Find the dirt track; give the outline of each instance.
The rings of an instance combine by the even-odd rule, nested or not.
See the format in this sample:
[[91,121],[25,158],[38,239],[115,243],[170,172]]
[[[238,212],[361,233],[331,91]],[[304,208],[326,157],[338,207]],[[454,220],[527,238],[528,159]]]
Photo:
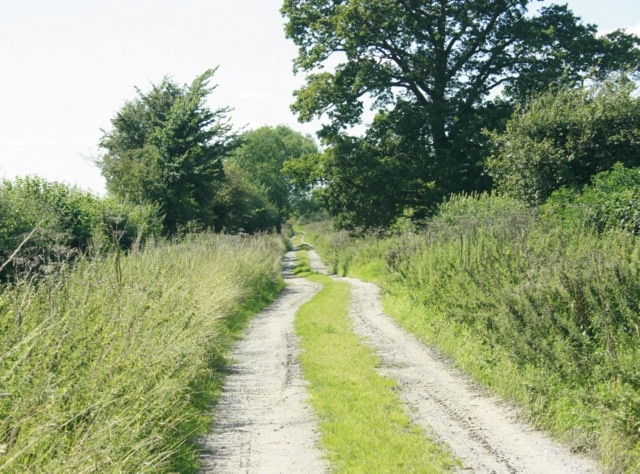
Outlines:
[[[396,380],[409,414],[416,423],[423,426],[436,438],[449,445],[454,453],[463,463],[462,471],[479,473],[599,473],[597,466],[588,460],[570,453],[567,448],[551,441],[543,434],[518,421],[512,410],[458,373],[444,360],[405,331],[383,313],[378,287],[355,279],[344,278],[352,287],[351,313],[355,331],[381,358],[381,373]],[[205,441],[204,472],[308,473],[329,471],[317,446],[318,437],[314,416],[306,404],[306,395],[297,360],[297,341],[293,326],[295,313],[301,304],[310,299],[319,288],[306,280],[291,277],[294,254],[290,253],[285,257],[285,275],[288,287],[274,304],[258,315],[234,353],[234,364],[227,379],[214,431]],[[312,268],[321,272],[327,271],[312,250],[309,254]]]
[[230,368],[217,409],[217,415],[212,434],[203,441],[204,452],[202,472],[221,473],[304,473],[327,472],[326,467],[316,446],[318,440],[315,417],[306,402],[307,397],[298,361],[298,346],[294,326],[295,313],[300,306],[312,298],[321,286],[291,275],[296,253],[290,252],[284,258],[283,271],[287,287],[275,301],[253,319],[245,335],[233,352],[233,364]]

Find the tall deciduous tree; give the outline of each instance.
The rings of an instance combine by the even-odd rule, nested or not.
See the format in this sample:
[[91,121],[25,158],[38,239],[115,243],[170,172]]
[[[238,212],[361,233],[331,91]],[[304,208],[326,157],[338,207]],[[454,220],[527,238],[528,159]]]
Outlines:
[[[333,157],[326,169],[330,193],[334,194],[335,212],[349,214],[354,224],[372,225],[359,217],[367,214],[364,205],[387,210],[379,216],[381,225],[408,205],[427,213],[429,203],[451,192],[479,190],[489,187],[491,182],[481,169],[487,143],[481,132],[484,127],[495,128],[510,112],[510,102],[492,100],[501,90],[511,99],[525,99],[532,93],[555,83],[581,80],[588,76],[604,76],[610,71],[640,64],[639,39],[620,31],[598,38],[595,26],[582,24],[567,7],[554,5],[544,8],[536,15],[528,15],[529,0],[285,0],[281,11],[287,19],[286,32],[299,48],[294,68],[307,74],[305,85],[297,93],[293,107],[302,121],[322,116],[329,120],[320,134],[329,145],[336,144]],[[354,182],[348,177],[360,168],[365,173],[374,160],[373,173],[381,175],[396,169],[393,179],[406,183],[403,188],[393,184],[394,194],[387,194],[388,182]],[[366,103],[371,103],[378,116],[361,138],[345,137],[349,127],[361,123]],[[360,199],[348,199],[355,193],[360,193]]]
[[112,130],[104,133],[99,145],[106,151],[98,161],[98,165],[106,179],[108,191],[119,197],[137,203],[157,203],[165,216],[165,227],[168,232],[174,232],[180,227],[192,221],[205,226],[214,226],[216,218],[210,207],[217,188],[223,177],[222,159],[236,146],[236,137],[228,121],[229,108],[210,109],[205,101],[215,87],[208,84],[216,70],[208,70],[189,85],[178,86],[167,76],[147,93],[137,90],[139,97],[126,103],[112,120]]
[[289,216],[301,199],[304,199],[307,190],[300,180],[292,179],[291,173],[286,172],[285,165],[295,161],[304,160],[310,156],[318,153],[317,145],[312,137],[301,134],[284,125],[273,127],[266,126],[244,133],[241,137],[241,145],[229,156],[229,162],[248,172],[246,178],[256,186],[264,188],[269,200],[277,210],[277,217],[276,227],[280,227],[283,221]]

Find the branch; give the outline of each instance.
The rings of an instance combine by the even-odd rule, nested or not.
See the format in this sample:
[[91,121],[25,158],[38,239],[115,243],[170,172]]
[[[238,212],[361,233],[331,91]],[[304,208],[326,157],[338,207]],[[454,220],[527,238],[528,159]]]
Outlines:
[[39,227],[39,223],[33,229],[22,241],[19,245],[10,256],[0,267],[0,272],[2,272],[6,267],[15,257],[19,252],[24,245],[28,242]]

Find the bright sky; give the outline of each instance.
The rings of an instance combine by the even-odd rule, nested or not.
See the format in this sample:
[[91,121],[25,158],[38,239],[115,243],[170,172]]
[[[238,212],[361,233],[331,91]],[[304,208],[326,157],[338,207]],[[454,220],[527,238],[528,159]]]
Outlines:
[[[293,91],[303,83],[303,78],[292,75],[292,61],[296,52],[294,45],[283,36],[283,20],[279,12],[281,0],[0,0],[0,64],[4,72],[0,76],[0,178],[12,179],[16,176],[37,175],[49,180],[62,181],[98,193],[104,192],[104,181],[96,167],[86,157],[97,156],[101,129],[110,129],[110,120],[126,101],[135,98],[135,86],[145,91],[168,74],[179,84],[188,83],[207,69],[220,66],[213,80],[218,86],[211,96],[210,107],[230,106],[234,109],[230,116],[237,128],[284,124],[304,133],[314,134],[317,125],[298,124],[289,109]],[[568,2],[572,10],[586,22],[596,24],[603,30],[628,27],[640,35],[640,10],[636,0],[573,0]]]

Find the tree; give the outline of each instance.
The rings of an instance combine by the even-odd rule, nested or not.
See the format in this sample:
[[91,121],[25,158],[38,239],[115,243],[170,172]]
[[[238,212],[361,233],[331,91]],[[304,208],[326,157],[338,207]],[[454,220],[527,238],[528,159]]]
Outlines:
[[[334,146],[334,158],[327,172],[328,187],[345,203],[344,213],[357,224],[373,224],[362,221],[362,209],[353,202],[381,203],[390,211],[380,216],[380,225],[409,205],[419,216],[429,212],[435,202],[450,193],[476,191],[489,188],[492,182],[482,169],[488,143],[483,128],[498,128],[509,114],[514,100],[522,100],[554,83],[575,82],[590,76],[605,76],[609,71],[639,65],[638,38],[618,31],[603,37],[596,36],[596,26],[582,24],[566,6],[553,5],[542,9],[538,15],[527,15],[528,0],[431,0],[285,0],[281,13],[287,18],[286,32],[299,48],[294,68],[307,74],[305,85],[297,93],[293,107],[302,121],[324,116],[329,120],[319,134],[329,146]],[[359,200],[348,199],[349,186],[340,185],[359,168],[365,173],[373,160],[381,171],[385,168],[398,169],[393,179],[407,184],[390,195],[380,194],[391,186],[364,182],[353,190],[362,194]],[[366,102],[378,115],[362,137],[345,139],[350,127],[362,123]],[[507,95],[502,101],[494,98],[501,90]],[[343,157],[344,142],[350,143]]]
[[216,229],[231,233],[242,232],[250,233],[271,231],[279,225],[280,221],[279,211],[269,198],[267,189],[263,186],[252,181],[252,174],[250,170],[243,169],[239,165],[232,163],[225,163],[225,180],[215,199],[214,209],[221,218]]
[[223,179],[223,159],[236,145],[236,136],[228,122],[229,107],[211,111],[206,104],[207,97],[216,87],[208,85],[216,70],[208,70],[189,85],[179,86],[166,76],[159,85],[154,85],[147,94],[137,89],[138,97],[126,103],[112,120],[112,130],[103,134],[100,145],[106,152],[97,163],[106,179],[108,191],[118,197],[138,204],[157,203],[165,216],[166,232],[173,233],[191,221],[209,227],[215,224],[216,216],[212,214],[211,205],[217,189]]
[[628,167],[640,167],[640,99],[634,95],[634,84],[623,79],[621,82],[607,82],[587,88],[564,88],[542,94],[527,105],[516,110],[508,122],[504,133],[494,133],[493,138],[497,148],[487,163],[489,172],[493,175],[498,190],[533,204],[540,204],[555,190],[564,186],[578,189],[588,183],[594,175],[612,168],[617,161]]
[[245,177],[256,186],[264,188],[268,199],[277,210],[278,219],[275,226],[279,229],[282,223],[305,197],[308,190],[309,183],[303,183],[286,172],[285,168],[288,163],[304,160],[318,153],[317,145],[312,137],[301,134],[284,125],[273,127],[266,126],[244,133],[241,137],[241,145],[228,157],[228,162],[236,165],[241,169],[250,171]]

